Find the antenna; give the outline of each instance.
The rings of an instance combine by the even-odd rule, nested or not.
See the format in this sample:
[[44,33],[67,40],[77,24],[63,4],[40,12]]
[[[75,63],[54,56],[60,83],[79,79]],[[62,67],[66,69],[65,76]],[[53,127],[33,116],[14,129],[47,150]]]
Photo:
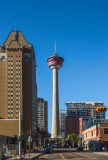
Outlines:
[[18,41],[18,32],[16,28],[16,21],[14,22],[15,28],[15,40]]
[[55,41],[55,54],[56,52],[56,39]]
[[16,31],[16,21],[14,22],[15,28],[15,33]]

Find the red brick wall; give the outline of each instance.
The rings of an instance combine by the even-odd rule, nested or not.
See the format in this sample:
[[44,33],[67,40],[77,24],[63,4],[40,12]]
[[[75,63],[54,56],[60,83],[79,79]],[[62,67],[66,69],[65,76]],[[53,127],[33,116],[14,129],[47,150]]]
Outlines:
[[76,133],[74,134],[79,134],[79,118],[77,117],[66,117],[66,135]]

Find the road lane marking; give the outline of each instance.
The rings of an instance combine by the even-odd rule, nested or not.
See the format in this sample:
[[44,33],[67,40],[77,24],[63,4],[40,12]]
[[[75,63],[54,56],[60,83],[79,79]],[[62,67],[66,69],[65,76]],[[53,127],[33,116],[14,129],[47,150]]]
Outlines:
[[[88,158],[88,159],[93,160],[94,158],[94,160],[99,158],[91,157],[83,156],[85,157],[79,158],[76,157],[76,158],[75,157],[71,159],[75,160],[73,159],[78,159],[80,160]],[[60,154],[60,157],[64,160],[66,160],[62,154]],[[80,155],[82,155],[81,153]]]
[[88,153],[84,154],[84,152],[80,153],[79,152],[75,152],[76,155],[80,155],[84,157],[82,158],[86,157],[84,158],[95,159],[99,159],[95,157],[87,154]]
[[99,158],[93,157],[89,157],[89,159],[97,159]]
[[61,153],[60,156],[63,160],[66,160]]
[[[72,153],[68,153],[71,157],[71,154],[73,158],[72,159],[74,160],[74,158],[80,159],[79,160],[83,158],[83,159],[87,159],[85,158],[90,159],[95,159],[93,160],[97,159],[97,160],[99,159],[95,157],[83,152],[82,153],[76,152],[70,152]],[[73,157],[74,156],[76,157]],[[81,156],[83,157],[80,157]]]

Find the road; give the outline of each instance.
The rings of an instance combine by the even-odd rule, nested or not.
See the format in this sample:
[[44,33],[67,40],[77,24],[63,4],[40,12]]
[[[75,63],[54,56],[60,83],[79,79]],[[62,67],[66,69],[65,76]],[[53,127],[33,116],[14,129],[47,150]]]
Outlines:
[[57,150],[53,150],[53,152],[48,154],[45,154],[38,158],[41,158],[39,159],[45,158],[47,160],[108,160],[108,153],[100,154],[102,153],[98,154],[100,153],[90,152],[78,151],[70,149],[55,149]]

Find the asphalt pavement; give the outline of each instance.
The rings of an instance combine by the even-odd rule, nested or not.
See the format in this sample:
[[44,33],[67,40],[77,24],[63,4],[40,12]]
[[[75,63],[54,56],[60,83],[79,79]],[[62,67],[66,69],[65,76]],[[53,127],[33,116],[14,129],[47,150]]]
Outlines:
[[[13,160],[14,159],[14,160],[17,160],[17,159],[25,159],[25,160],[30,159],[32,160],[32,159],[35,159],[44,154],[44,152],[43,151],[36,151],[29,154],[29,153],[27,153],[25,154],[25,157],[23,157],[23,155],[22,155],[22,158],[19,158],[19,156],[18,155],[15,155],[15,156],[14,155],[6,155],[6,158],[5,158],[6,160]],[[93,154],[97,154],[97,155],[104,155],[105,156],[105,155],[108,155],[108,151],[107,152],[92,152]],[[85,152],[85,151],[80,151],[80,152]],[[69,150],[72,150],[72,149],[69,149]],[[79,152],[79,151],[76,151],[76,152]],[[57,149],[58,150],[58,149]],[[60,149],[59,150],[60,150]],[[87,151],[86,151],[87,152]],[[89,151],[88,151],[89,152]]]
[[29,159],[33,160],[31,159],[35,159],[42,155],[44,153],[42,151],[38,152],[34,152],[29,154],[30,153],[26,153],[24,158],[23,154],[21,158],[19,158],[19,155],[5,155],[6,158],[4,159],[8,160],[12,160],[15,159],[13,160],[21,159],[25,159],[25,160]]

